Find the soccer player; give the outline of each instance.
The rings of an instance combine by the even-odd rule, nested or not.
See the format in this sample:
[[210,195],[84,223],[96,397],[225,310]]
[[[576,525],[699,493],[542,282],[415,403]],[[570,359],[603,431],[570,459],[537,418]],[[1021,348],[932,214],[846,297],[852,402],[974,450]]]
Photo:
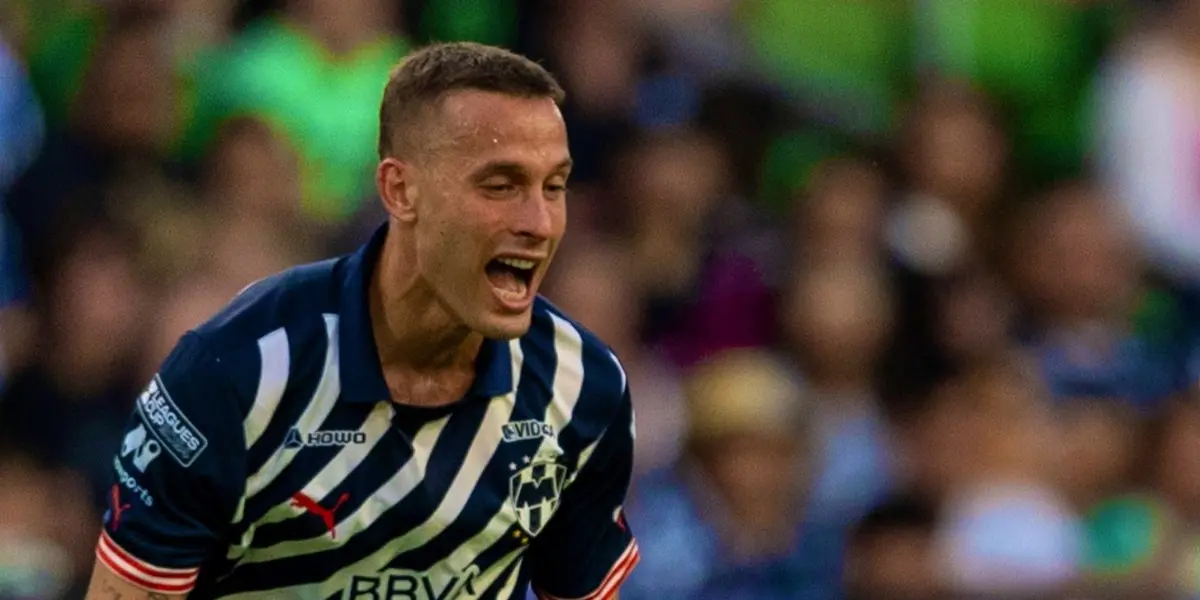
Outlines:
[[115,471],[89,599],[253,598],[386,600],[522,599],[530,585],[541,598],[611,599],[639,557],[621,508],[630,476],[634,426],[625,372],[608,347],[536,294],[566,227],[566,184],[571,168],[558,84],[542,67],[507,51],[475,44],[432,45],[409,56],[389,79],[382,101],[376,186],[390,218],[354,255],[292,269],[251,286],[215,317],[183,336],[139,399],[113,466]]

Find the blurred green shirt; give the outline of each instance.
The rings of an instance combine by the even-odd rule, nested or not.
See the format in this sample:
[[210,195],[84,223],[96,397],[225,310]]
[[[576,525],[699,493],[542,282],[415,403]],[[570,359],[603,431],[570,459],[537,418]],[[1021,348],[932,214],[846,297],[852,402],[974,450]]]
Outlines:
[[206,147],[222,121],[237,116],[252,116],[269,124],[300,157],[305,213],[319,220],[344,220],[355,213],[369,193],[376,160],[379,104],[390,70],[411,49],[407,41],[399,37],[382,39],[345,56],[334,56],[306,32],[282,20],[266,20],[251,27],[230,46],[198,59],[190,70],[194,99],[194,117],[184,143],[184,154],[195,155]]
[[748,40],[760,68],[800,98],[803,103],[845,128],[861,133],[882,133],[891,126],[895,109],[911,73],[911,9],[906,2],[869,2],[838,0],[745,0],[738,8],[738,23]]
[[1010,130],[1017,167],[1036,182],[1047,182],[1080,172],[1084,155],[1084,113],[1093,74],[1127,9],[1108,2],[1087,3],[1038,0],[927,0],[918,16],[921,63],[951,74],[968,78],[999,100],[1010,113]]

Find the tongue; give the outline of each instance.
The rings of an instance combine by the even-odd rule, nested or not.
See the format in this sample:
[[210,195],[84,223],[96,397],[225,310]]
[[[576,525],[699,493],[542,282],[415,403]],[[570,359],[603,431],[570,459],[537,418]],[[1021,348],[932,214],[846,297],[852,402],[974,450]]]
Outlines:
[[523,297],[526,292],[526,283],[514,273],[506,269],[488,269],[488,278],[491,284],[496,288],[504,292],[514,295]]

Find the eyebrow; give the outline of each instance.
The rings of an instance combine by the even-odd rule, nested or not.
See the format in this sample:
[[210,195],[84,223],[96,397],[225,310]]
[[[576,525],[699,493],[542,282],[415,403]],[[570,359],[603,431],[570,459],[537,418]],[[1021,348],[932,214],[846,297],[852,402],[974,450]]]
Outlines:
[[[511,161],[499,160],[486,163],[475,171],[475,177],[484,177],[498,174],[519,175],[523,175],[527,174],[528,170],[523,164]],[[558,171],[569,170],[573,167],[573,160],[568,157],[555,166],[552,172]]]

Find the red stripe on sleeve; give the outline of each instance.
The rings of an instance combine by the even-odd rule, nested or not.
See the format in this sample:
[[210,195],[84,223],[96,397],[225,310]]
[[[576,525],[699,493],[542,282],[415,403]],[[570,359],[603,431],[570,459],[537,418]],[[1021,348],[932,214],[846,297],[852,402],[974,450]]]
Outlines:
[[121,548],[104,532],[97,543],[96,554],[99,561],[121,578],[141,588],[155,592],[177,594],[188,592],[194,587],[199,569],[172,569],[156,567],[138,559]]
[[640,560],[640,552],[636,540],[631,540],[630,544],[618,559],[596,591],[580,598],[574,599],[559,598],[535,588],[535,593],[540,600],[609,600],[617,593],[624,582]]

